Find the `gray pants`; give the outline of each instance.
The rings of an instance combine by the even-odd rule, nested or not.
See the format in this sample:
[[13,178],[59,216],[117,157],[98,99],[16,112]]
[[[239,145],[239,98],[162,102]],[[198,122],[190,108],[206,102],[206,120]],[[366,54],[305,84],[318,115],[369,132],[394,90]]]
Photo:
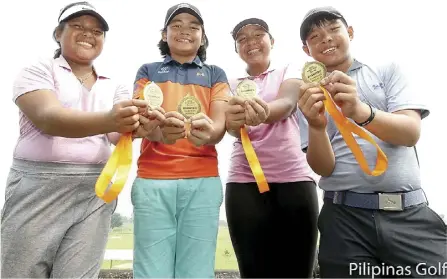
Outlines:
[[95,195],[94,185],[104,165],[81,165],[33,162],[15,159],[8,177],[6,189],[5,202],[1,217],[1,278],[8,278],[90,278],[98,276],[104,253],[110,227],[111,216],[116,206],[116,201],[106,204]]

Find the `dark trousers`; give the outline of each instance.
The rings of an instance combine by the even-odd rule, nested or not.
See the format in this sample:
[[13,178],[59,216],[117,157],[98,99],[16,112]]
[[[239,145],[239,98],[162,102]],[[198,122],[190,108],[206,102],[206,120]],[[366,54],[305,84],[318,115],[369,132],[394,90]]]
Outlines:
[[232,242],[237,258],[241,278],[311,278],[314,265],[317,239],[318,200],[315,182],[292,182],[290,183],[270,183],[270,192],[260,194],[256,183],[228,183],[226,189],[225,202],[227,219]]
[[320,267],[321,278],[391,278],[396,277],[447,278],[447,226],[438,215],[425,204],[414,206],[398,212],[362,209],[333,204],[331,200],[325,199],[319,218],[318,225],[320,232],[319,254],[318,259]]

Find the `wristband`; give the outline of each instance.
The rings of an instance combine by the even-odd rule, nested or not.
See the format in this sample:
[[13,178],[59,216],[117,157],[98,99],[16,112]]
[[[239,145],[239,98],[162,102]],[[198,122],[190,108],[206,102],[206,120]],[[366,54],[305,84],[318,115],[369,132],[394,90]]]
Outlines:
[[370,114],[369,118],[365,121],[361,123],[356,122],[354,122],[358,125],[362,127],[366,126],[367,125],[372,122],[372,121],[375,117],[376,109],[369,104],[367,104],[370,108]]

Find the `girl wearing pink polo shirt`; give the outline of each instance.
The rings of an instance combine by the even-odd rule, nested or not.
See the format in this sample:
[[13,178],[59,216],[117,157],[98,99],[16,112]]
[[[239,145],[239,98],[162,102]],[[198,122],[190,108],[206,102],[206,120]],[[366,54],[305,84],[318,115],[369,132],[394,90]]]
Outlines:
[[[253,80],[257,84],[258,97],[256,101],[246,102],[239,97],[234,97],[229,101],[230,107],[227,114],[227,131],[236,138],[232,154],[226,189],[226,211],[230,234],[239,265],[241,278],[311,278],[315,259],[317,235],[318,202],[314,175],[307,163],[305,154],[301,151],[307,144],[300,141],[300,126],[307,124],[296,110],[301,76],[299,70],[291,67],[278,67],[270,60],[270,51],[274,43],[267,24],[261,19],[251,18],[243,21],[236,25],[232,33],[236,51],[247,66],[245,73],[230,81],[231,91],[236,92],[237,85],[246,78]],[[248,133],[270,187],[270,191],[261,194],[259,190],[245,155],[240,138],[240,127],[245,125],[248,129]]]
[[140,134],[150,122],[138,114],[148,108],[146,102],[131,99],[131,92],[123,86],[116,83],[102,70],[93,66],[93,61],[101,54],[108,25],[102,16],[87,2],[72,3],[62,9],[58,19],[59,24],[54,31],[54,37],[60,48],[53,58],[34,63],[22,69],[14,84],[13,100],[20,110],[20,134],[15,148],[13,161],[7,181],[4,207],[1,216],[1,277],[6,278],[90,278],[98,276],[110,226],[111,217],[117,202],[106,204],[95,195],[95,183],[111,153],[110,143],[116,143],[121,133],[136,131]]

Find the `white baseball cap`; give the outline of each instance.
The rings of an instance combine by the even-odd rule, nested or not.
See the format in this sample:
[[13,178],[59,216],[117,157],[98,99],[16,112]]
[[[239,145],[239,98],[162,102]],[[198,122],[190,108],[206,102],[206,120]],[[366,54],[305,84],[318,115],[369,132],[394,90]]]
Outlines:
[[103,26],[104,31],[109,31],[109,27],[108,24],[104,18],[98,12],[95,8],[94,6],[87,2],[76,2],[71,4],[70,4],[63,8],[60,13],[59,16],[58,21],[59,23],[84,15],[90,15],[95,17],[100,21]]

